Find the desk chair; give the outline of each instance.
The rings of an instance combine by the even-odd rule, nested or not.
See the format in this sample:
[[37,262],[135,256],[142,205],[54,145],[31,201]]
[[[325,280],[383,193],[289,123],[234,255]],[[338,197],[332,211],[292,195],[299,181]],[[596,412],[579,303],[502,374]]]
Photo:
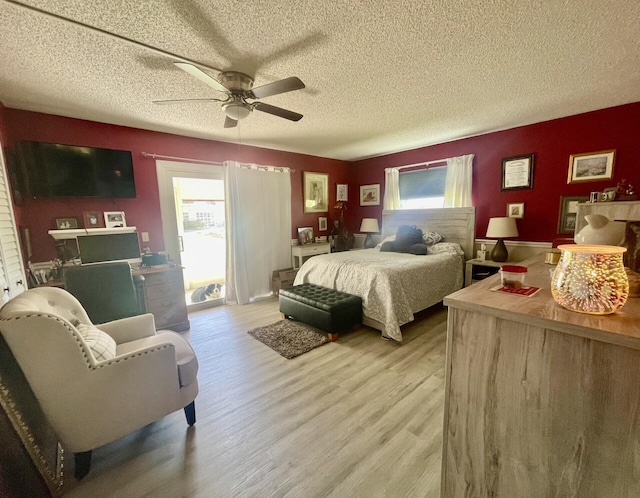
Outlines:
[[94,324],[98,324],[145,313],[146,311],[144,295],[144,276],[133,276],[129,262],[109,262],[97,264],[65,267],[63,272],[65,289],[78,299]]

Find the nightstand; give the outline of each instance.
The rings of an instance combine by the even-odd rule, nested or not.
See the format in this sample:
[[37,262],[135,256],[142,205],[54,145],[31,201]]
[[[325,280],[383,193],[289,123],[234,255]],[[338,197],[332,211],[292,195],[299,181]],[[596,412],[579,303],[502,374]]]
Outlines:
[[472,259],[467,261],[466,260],[465,283],[465,287],[470,285],[498,272],[501,266],[511,263],[507,262],[497,262],[490,260],[484,260]]
[[[292,258],[292,265],[295,270],[300,267],[306,258],[322,254],[330,254],[330,244],[325,242],[326,243],[317,243],[302,245],[292,246],[291,250]],[[295,263],[297,258],[297,264]]]

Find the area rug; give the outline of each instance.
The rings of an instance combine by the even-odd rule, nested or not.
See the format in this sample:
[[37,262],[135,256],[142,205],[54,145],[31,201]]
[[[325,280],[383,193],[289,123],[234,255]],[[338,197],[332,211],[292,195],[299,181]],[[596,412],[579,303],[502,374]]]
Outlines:
[[248,331],[248,334],[271,348],[287,359],[291,359],[329,342],[327,335],[316,329],[299,322],[284,319],[277,322]]

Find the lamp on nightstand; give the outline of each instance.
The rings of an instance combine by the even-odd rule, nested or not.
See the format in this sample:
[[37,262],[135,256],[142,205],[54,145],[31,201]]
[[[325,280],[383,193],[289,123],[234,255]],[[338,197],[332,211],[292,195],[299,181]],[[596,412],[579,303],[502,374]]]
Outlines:
[[376,243],[372,236],[373,233],[378,233],[379,229],[378,220],[374,218],[363,218],[360,229],[360,233],[368,233],[364,242],[364,248],[371,248],[375,247]]
[[508,261],[508,252],[503,239],[518,236],[518,232],[515,218],[507,217],[498,217],[496,218],[490,218],[486,234],[486,237],[491,238],[497,238],[498,240],[491,253],[491,257],[493,261],[500,262]]

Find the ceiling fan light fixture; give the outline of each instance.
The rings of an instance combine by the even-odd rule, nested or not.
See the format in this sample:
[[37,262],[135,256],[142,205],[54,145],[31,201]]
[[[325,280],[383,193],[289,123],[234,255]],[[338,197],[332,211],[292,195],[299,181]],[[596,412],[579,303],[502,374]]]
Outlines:
[[250,105],[245,103],[239,102],[230,102],[222,105],[223,109],[225,113],[228,117],[237,121],[241,120],[249,116],[252,110]]

